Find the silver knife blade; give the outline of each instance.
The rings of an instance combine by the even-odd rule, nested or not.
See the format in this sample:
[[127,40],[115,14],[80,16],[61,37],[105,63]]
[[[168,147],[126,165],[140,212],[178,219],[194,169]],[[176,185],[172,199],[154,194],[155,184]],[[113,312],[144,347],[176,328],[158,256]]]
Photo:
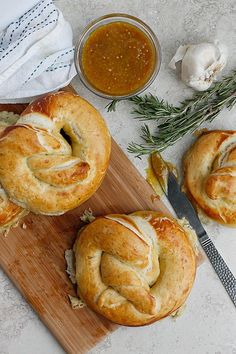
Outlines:
[[173,174],[170,170],[168,174],[167,189],[167,197],[171,204],[179,219],[180,218],[186,218],[189,222],[192,227],[196,232],[197,234],[199,239],[204,238],[205,238],[206,232],[201,223],[196,211],[193,206],[189,199],[187,197],[185,193],[181,191],[180,186],[174,174]]
[[168,178],[166,195],[178,217],[179,218],[186,218],[189,222],[193,229],[195,230],[201,245],[209,259],[214,269],[226,290],[236,308],[236,280],[234,276],[227,265],[222,257],[219,253],[203,227],[197,214],[194,208],[184,192],[182,192],[175,176],[170,170],[168,173]]

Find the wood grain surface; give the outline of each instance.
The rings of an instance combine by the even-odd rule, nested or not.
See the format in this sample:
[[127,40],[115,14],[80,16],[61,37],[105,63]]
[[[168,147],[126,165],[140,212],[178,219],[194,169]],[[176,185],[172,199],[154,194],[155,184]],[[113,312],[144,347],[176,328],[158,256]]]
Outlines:
[[[67,353],[74,354],[85,353],[95,345],[108,334],[116,329],[116,325],[97,315],[87,308],[72,311],[68,298],[68,294],[75,295],[75,291],[65,272],[66,267],[64,257],[65,250],[71,248],[75,239],[80,223],[80,216],[85,209],[91,208],[95,216],[111,213],[127,213],[137,210],[160,210],[164,212],[168,212],[163,204],[157,199],[151,198],[153,191],[118,146],[113,139],[110,164],[108,172],[99,190],[83,205],[61,216],[52,217],[30,214],[6,235],[0,234],[0,265],[17,287],[45,324],[55,336]],[[21,113],[27,105],[0,105],[0,111],[5,110]],[[27,228],[22,228],[24,223]],[[70,88],[66,90],[74,90]]]

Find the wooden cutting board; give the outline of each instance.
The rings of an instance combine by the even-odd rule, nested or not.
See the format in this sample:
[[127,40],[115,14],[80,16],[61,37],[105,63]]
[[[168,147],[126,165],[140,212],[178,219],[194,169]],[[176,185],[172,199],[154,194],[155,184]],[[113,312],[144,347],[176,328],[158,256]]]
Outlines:
[[[128,213],[137,210],[160,210],[168,213],[162,201],[152,199],[153,191],[148,184],[113,140],[111,157],[109,169],[101,187],[88,201],[81,206],[61,216],[51,217],[29,214],[18,227],[12,229],[6,236],[0,233],[0,265],[17,287],[45,324],[58,340],[67,353],[74,354],[85,353],[94,346],[109,333],[115,330],[118,326],[99,316],[88,309],[72,310],[68,298],[68,294],[75,295],[75,291],[65,272],[66,267],[64,257],[65,250],[72,247],[80,224],[80,216],[85,209],[91,208],[95,216],[112,213]],[[0,105],[0,111],[5,110],[21,113],[27,105]],[[73,92],[71,87],[65,89]],[[23,229],[23,222],[27,227]]]

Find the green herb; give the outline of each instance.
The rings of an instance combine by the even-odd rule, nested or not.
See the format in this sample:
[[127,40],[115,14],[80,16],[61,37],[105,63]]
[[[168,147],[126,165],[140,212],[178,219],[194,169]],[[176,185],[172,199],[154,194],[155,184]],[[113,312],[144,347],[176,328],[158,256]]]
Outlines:
[[121,100],[114,100],[110,102],[106,107],[108,112],[116,111],[116,104]]
[[[231,109],[236,102],[236,69],[231,75],[222,79],[221,81],[217,82],[210,88],[207,91],[194,93],[193,97],[182,102],[178,108],[150,94],[141,97],[137,96],[127,99],[134,104],[134,109],[132,112],[136,118],[145,121],[155,120],[158,122],[156,135],[151,133],[147,124],[144,124],[141,128],[141,138],[144,140],[142,144],[132,142],[128,147],[128,151],[137,155],[137,157],[157,151],[161,152],[178,141],[187,134],[189,134],[196,130],[201,124],[207,121],[210,122],[215,119],[224,107]],[[110,111],[115,109],[118,101],[112,101],[108,108]]]

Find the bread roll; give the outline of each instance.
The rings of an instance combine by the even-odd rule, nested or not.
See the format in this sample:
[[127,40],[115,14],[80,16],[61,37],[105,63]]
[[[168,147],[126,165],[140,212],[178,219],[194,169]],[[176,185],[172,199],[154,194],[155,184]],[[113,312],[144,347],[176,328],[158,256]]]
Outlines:
[[[10,201],[6,193],[0,184],[0,232],[8,229],[19,221],[21,217],[25,216],[28,212],[26,210],[15,204]],[[15,124],[19,116],[12,113],[13,112],[7,112],[5,111],[0,113],[0,133],[1,135],[5,128],[11,124]]]
[[39,99],[30,104],[22,114],[16,125],[6,128],[0,135],[0,181],[11,201],[21,207],[37,213],[52,215],[58,215],[76,207],[88,199],[99,187],[105,175],[109,161],[111,142],[109,132],[103,119],[96,109],[83,99],[76,95],[68,92],[58,92]]
[[176,220],[156,212],[148,211],[141,211],[128,215],[111,215],[97,218],[87,226],[82,229],[75,243],[74,248],[76,264],[76,278],[78,294],[89,307],[112,321],[123,325],[136,326],[144,325],[159,320],[177,310],[185,301],[192,287],[195,278],[196,264],[195,254],[188,238],[188,229],[184,229]]
[[190,198],[195,204],[199,208],[208,216],[218,222],[230,226],[236,226],[236,131],[227,131],[215,130],[203,133],[187,153],[184,159],[184,187]]

